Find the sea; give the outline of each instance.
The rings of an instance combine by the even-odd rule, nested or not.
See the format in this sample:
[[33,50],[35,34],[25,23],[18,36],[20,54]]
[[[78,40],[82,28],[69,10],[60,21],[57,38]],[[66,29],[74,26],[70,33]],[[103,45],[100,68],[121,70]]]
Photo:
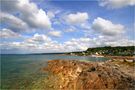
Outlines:
[[0,56],[0,64],[1,70],[0,68],[1,77],[0,75],[1,79],[0,86],[2,90],[13,90],[18,89],[16,90],[23,89],[30,89],[32,85],[34,85],[39,78],[43,78],[47,76],[47,74],[46,73],[42,71],[42,67],[43,68],[47,66],[47,61],[50,60],[62,59],[63,60],[77,60],[92,61],[96,62],[97,61],[105,61],[109,59],[102,57],[80,56],[74,56],[58,54],[52,54],[42,55],[36,54],[38,55],[32,54],[3,54],[1,55]]

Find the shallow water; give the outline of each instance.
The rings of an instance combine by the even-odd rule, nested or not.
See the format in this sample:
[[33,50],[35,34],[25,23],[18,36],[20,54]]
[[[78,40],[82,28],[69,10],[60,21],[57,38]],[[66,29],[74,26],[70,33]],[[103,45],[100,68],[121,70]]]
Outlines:
[[46,66],[47,63],[45,63],[49,60],[58,59],[65,59],[63,60],[70,59],[79,60],[96,61],[103,61],[107,60],[109,59],[105,58],[97,57],[99,58],[87,56],[76,56],[60,55],[1,55],[1,88],[4,89],[27,89],[31,88],[31,87],[36,80],[40,78],[46,77],[46,73],[42,72],[41,68],[45,66]]

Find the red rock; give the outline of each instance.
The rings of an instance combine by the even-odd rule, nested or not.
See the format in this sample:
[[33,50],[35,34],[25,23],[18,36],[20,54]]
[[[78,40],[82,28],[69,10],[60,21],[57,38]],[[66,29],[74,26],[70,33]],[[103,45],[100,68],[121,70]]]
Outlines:
[[60,89],[71,90],[82,90],[99,89],[126,89],[135,88],[135,82],[134,78],[122,72],[117,68],[117,69],[110,65],[111,64],[106,63],[94,62],[83,62],[72,60],[52,60],[48,62],[48,66],[46,70],[47,70],[52,73],[57,75],[60,79],[59,80],[60,83],[58,84],[60,87]]

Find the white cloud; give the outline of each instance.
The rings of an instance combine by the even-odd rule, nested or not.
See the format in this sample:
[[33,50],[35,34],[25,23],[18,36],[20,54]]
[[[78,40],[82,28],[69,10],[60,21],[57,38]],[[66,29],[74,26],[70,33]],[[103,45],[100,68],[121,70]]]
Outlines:
[[89,17],[87,13],[85,12],[80,13],[82,12],[80,12],[75,13],[77,14],[68,14],[65,18],[66,21],[71,24],[78,24],[83,23],[87,21]]
[[[46,12],[42,9],[39,9],[36,4],[31,2],[28,0],[22,1],[24,0],[19,0],[19,3],[17,4],[19,11],[23,12],[22,13],[22,17],[24,17],[22,19],[26,21],[28,24],[29,22],[29,25],[33,27],[44,28],[50,28],[51,27],[51,23],[47,15],[46,16]],[[25,9],[28,8],[30,9]]]
[[4,50],[8,50],[6,51],[12,50],[16,50],[17,52],[17,50],[22,53],[22,52],[27,53],[35,53],[50,52],[64,52],[75,51],[79,51],[86,50],[89,46],[90,39],[88,38],[82,38],[76,39],[72,39],[63,43],[58,43],[58,42],[53,40],[49,37],[45,35],[41,34],[37,34],[39,33],[35,34],[31,37],[30,38],[26,38],[24,41],[20,42],[11,42],[1,43],[1,49]]
[[47,14],[50,19],[51,19],[55,17],[55,13],[51,11],[48,11]]
[[132,6],[135,5],[135,0],[100,0],[99,3],[100,6],[107,6],[105,7],[113,9],[120,8],[128,6]]
[[70,29],[66,29],[65,32],[74,32],[75,30],[76,29],[68,28]]
[[97,42],[96,46],[100,47],[101,46],[131,46],[135,45],[135,41],[133,40],[128,39],[125,35],[125,37],[119,35],[114,37],[115,36],[107,36],[99,35],[99,36],[92,39],[96,42]]
[[0,17],[1,23],[5,23],[3,24],[10,26],[7,28],[10,28],[15,31],[17,32],[21,32],[21,30],[26,30],[28,27],[28,25],[22,20],[12,15],[7,13],[1,12]]
[[[54,41],[49,37],[45,35],[36,33],[37,34],[35,34],[31,37],[30,38],[26,38],[24,41],[20,42],[5,42],[0,44],[1,49],[4,50],[10,51],[10,50],[18,50],[19,53],[35,53],[50,52],[54,52],[58,51],[61,46],[61,44],[58,44],[57,41]],[[15,51],[12,51],[13,52]]]
[[92,41],[90,38],[81,38],[77,39],[72,39],[68,41],[67,40],[64,44],[66,50],[67,47],[67,50],[72,51],[83,51],[87,49],[89,46],[90,48],[90,45]]
[[[11,1],[11,4],[9,0],[3,0],[1,1],[2,5],[2,11],[5,12],[15,12],[20,13],[20,18],[30,26],[30,27],[35,28],[44,28],[46,29],[51,28],[51,24],[50,20],[47,15],[45,11],[42,9],[38,8],[38,7],[35,3],[31,2],[28,0],[17,0]],[[14,9],[9,9],[9,8],[13,8]]]
[[90,30],[91,28],[89,23],[82,23],[81,25],[81,29],[82,28],[86,30]]
[[50,36],[58,37],[61,37],[62,33],[63,32],[59,31],[54,30],[56,31],[53,30],[48,33]]
[[124,26],[120,24],[114,24],[110,21],[99,17],[97,19],[96,18],[92,24],[92,29],[94,29],[96,31],[101,33],[105,35],[116,35],[120,34],[124,32]]
[[36,33],[35,35],[34,33],[34,36],[26,40],[25,42],[30,43],[34,43],[32,44],[36,43],[40,43],[51,42],[51,38],[48,37],[48,36],[41,34]]
[[0,0],[1,4],[1,10],[5,12],[13,12],[18,9],[16,9],[17,7],[16,6],[18,2],[17,0]]
[[0,30],[0,38],[17,38],[21,37],[21,35],[12,31],[9,29],[3,28],[5,29]]
[[[63,43],[58,43],[58,42],[53,40],[47,36],[42,34],[36,34],[31,37],[32,38],[27,38],[27,39],[21,42],[9,42],[1,43],[0,46],[2,50],[3,51],[7,51],[9,54],[9,51],[13,51],[10,53],[17,53],[17,51],[20,53],[41,53],[58,52],[64,52],[79,51],[83,51],[90,47],[107,46],[131,46],[135,45],[135,41],[131,40],[129,40],[126,38],[115,38],[115,40],[109,36],[100,36],[95,38],[91,38],[91,39],[86,37],[78,38],[74,38],[68,41],[66,41]],[[108,39],[109,38],[111,39]]]
[[135,45],[135,41],[134,40],[122,39],[117,41],[111,42],[105,42],[105,45],[108,46],[134,46]]

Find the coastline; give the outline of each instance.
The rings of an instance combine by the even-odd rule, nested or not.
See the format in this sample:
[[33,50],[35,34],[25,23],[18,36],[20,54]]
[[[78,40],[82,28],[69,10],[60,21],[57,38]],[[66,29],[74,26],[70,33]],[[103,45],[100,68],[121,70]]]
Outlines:
[[108,56],[110,55],[106,56],[108,55],[104,56],[105,57],[113,59],[124,59],[131,60],[135,59],[135,56]]
[[48,62],[48,66],[43,68],[43,71],[51,73],[51,74],[48,78],[50,84],[48,87],[49,89],[62,90],[77,90],[96,89],[131,89],[135,88],[135,76],[134,67],[135,63],[133,62],[125,62],[117,60],[111,59],[110,60],[103,62],[88,62],[72,60],[49,60]]
[[[6,84],[4,85],[8,87],[2,87],[4,89],[14,88],[15,89],[25,89],[38,90],[36,89],[43,90],[64,90],[62,89],[69,90],[73,90],[73,88],[77,87],[78,88],[74,90],[81,90],[80,88],[84,88],[82,90],[86,90],[86,87],[88,88],[89,89],[95,89],[94,87],[106,89],[119,88],[121,88],[121,86],[117,87],[119,86],[114,87],[110,85],[114,85],[114,81],[113,83],[112,80],[117,82],[117,84],[120,84],[120,82],[118,83],[117,79],[122,82],[122,86],[124,84],[132,85],[130,86],[124,87],[124,89],[128,87],[128,88],[132,88],[133,85],[135,85],[132,81],[135,81],[135,71],[134,73],[135,67],[135,63],[131,61],[134,59],[131,56],[125,57],[126,58],[130,57],[132,58],[126,59],[120,58],[120,56],[116,58],[111,58],[104,61],[97,60],[97,61],[91,60],[95,58],[90,58],[86,56],[79,57],[78,56],[79,60],[67,58],[68,57],[70,57],[70,55],[64,56],[66,59],[62,59],[63,57],[62,55],[61,59],[56,59],[58,58],[60,58],[59,54],[57,58],[55,59],[49,59],[49,58],[45,61],[43,60],[47,57],[42,57],[42,59],[43,62],[39,62],[41,59],[41,58],[37,59],[38,63],[34,61],[36,56],[34,56],[31,60],[27,57],[24,57],[20,58],[20,56],[19,56],[21,64],[20,62],[19,67],[16,67],[18,64],[15,62],[12,63],[16,63],[15,67],[11,67],[12,71],[16,72],[16,68],[22,67],[21,65],[24,65],[25,62],[20,59],[27,59],[25,61],[30,60],[30,62],[29,63],[27,62],[25,63],[29,66],[25,66],[28,70],[29,71],[25,74],[24,72],[19,74],[18,76],[22,78],[21,82],[20,79],[18,77],[16,78],[16,82],[12,81],[11,80],[11,84],[5,83]],[[95,82],[90,78],[95,78],[95,80],[102,80],[108,82],[106,83],[110,83],[107,87],[101,82],[97,82],[91,85],[91,83],[85,84],[88,86],[86,86],[84,84],[88,82]],[[109,81],[104,80],[104,79],[112,77],[114,77],[108,80]],[[33,68],[36,72],[34,74],[33,72]],[[85,87],[78,87],[80,86],[84,86]],[[94,68],[90,69],[92,68],[90,67],[96,67]],[[32,73],[28,75],[27,73]],[[16,76],[13,75],[13,77],[16,77]],[[128,83],[123,83],[123,82],[127,82]],[[82,83],[83,85],[81,85],[79,84]],[[99,84],[103,84],[104,85],[99,85]],[[10,71],[10,67],[8,70]],[[99,77],[101,74],[101,78]],[[18,61],[18,59],[15,60]],[[26,70],[22,69],[23,70],[25,71]],[[22,71],[21,70],[17,70],[20,71]],[[10,73],[9,76],[11,76]],[[99,58],[101,57],[96,57]],[[85,59],[88,58],[90,59]],[[8,60],[3,60],[6,61]],[[96,86],[91,86],[94,85]],[[99,87],[102,86],[104,87]],[[32,59],[32,63],[31,61]],[[77,79],[77,83],[76,81]]]
[[135,62],[135,56],[119,56],[105,55],[81,55],[71,54],[73,55],[69,54],[61,54],[63,55],[67,56],[65,55],[74,56],[84,56],[97,57],[103,57],[108,58],[114,60],[118,59],[116,60],[118,60],[130,62]]

